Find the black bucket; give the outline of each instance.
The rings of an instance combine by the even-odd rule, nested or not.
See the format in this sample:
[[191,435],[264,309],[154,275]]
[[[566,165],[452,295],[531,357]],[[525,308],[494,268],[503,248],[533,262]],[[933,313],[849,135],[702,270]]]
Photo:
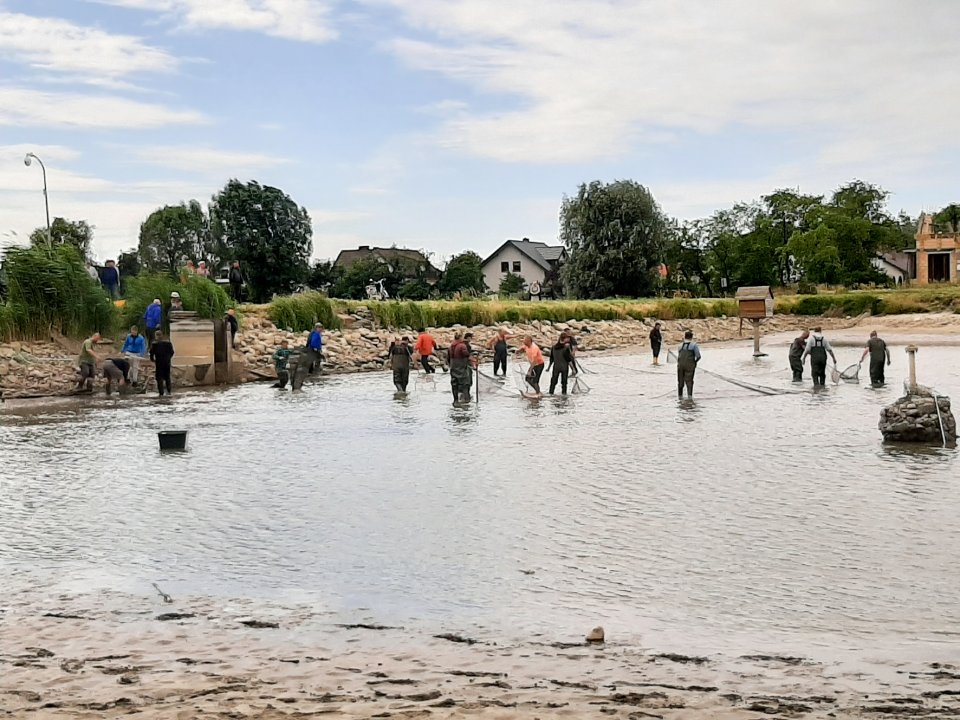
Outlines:
[[181,451],[186,449],[187,431],[162,431],[158,433],[160,451],[177,450]]

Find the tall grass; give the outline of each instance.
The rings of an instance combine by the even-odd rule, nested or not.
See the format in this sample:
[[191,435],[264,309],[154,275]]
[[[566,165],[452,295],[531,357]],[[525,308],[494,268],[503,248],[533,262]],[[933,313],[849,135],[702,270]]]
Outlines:
[[270,304],[267,316],[276,327],[301,332],[312,329],[317,322],[322,323],[326,329],[337,329],[341,328],[341,322],[335,311],[331,301],[322,293],[311,291],[295,295],[275,298]]
[[47,337],[52,329],[67,336],[76,337],[97,331],[112,332],[117,314],[114,305],[98,284],[88,274],[79,252],[70,245],[39,246],[9,249],[4,257],[4,269],[7,275],[8,291],[7,301],[0,312],[0,336],[7,340],[16,337],[22,339],[39,339]]
[[164,274],[146,274],[128,279],[126,302],[120,314],[120,319],[123,328],[135,325],[142,326],[145,311],[155,298],[160,299],[166,309],[169,302],[171,293],[175,291],[180,294],[185,310],[197,312],[198,317],[208,319],[219,319],[233,303],[222,287],[206,278],[191,276],[184,285]]

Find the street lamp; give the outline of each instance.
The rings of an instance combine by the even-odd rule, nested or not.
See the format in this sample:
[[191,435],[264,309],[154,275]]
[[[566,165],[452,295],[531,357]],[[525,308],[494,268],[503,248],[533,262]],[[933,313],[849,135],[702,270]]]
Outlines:
[[24,158],[24,164],[28,167],[32,165],[32,160],[36,160],[41,167],[43,176],[44,191],[47,231],[48,245],[52,247],[52,240],[50,219],[48,193],[45,165],[38,156],[29,151]]

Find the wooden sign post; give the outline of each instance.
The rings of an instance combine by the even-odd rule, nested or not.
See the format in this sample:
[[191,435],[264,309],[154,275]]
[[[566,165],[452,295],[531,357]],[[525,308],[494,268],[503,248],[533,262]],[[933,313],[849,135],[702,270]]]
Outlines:
[[753,287],[742,287],[738,289],[735,296],[738,302],[738,307],[741,326],[744,319],[748,319],[753,326],[754,348],[754,357],[762,357],[767,355],[760,350],[760,325],[763,319],[773,317],[774,305],[774,297],[770,286],[755,286]]

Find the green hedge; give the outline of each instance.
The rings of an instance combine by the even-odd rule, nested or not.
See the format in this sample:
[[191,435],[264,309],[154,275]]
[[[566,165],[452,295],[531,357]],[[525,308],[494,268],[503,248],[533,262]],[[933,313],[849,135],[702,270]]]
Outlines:
[[311,330],[317,322],[322,323],[326,329],[339,329],[342,325],[330,300],[326,296],[318,292],[310,291],[295,295],[275,298],[269,305],[268,316],[272,323],[279,328],[300,332]]

